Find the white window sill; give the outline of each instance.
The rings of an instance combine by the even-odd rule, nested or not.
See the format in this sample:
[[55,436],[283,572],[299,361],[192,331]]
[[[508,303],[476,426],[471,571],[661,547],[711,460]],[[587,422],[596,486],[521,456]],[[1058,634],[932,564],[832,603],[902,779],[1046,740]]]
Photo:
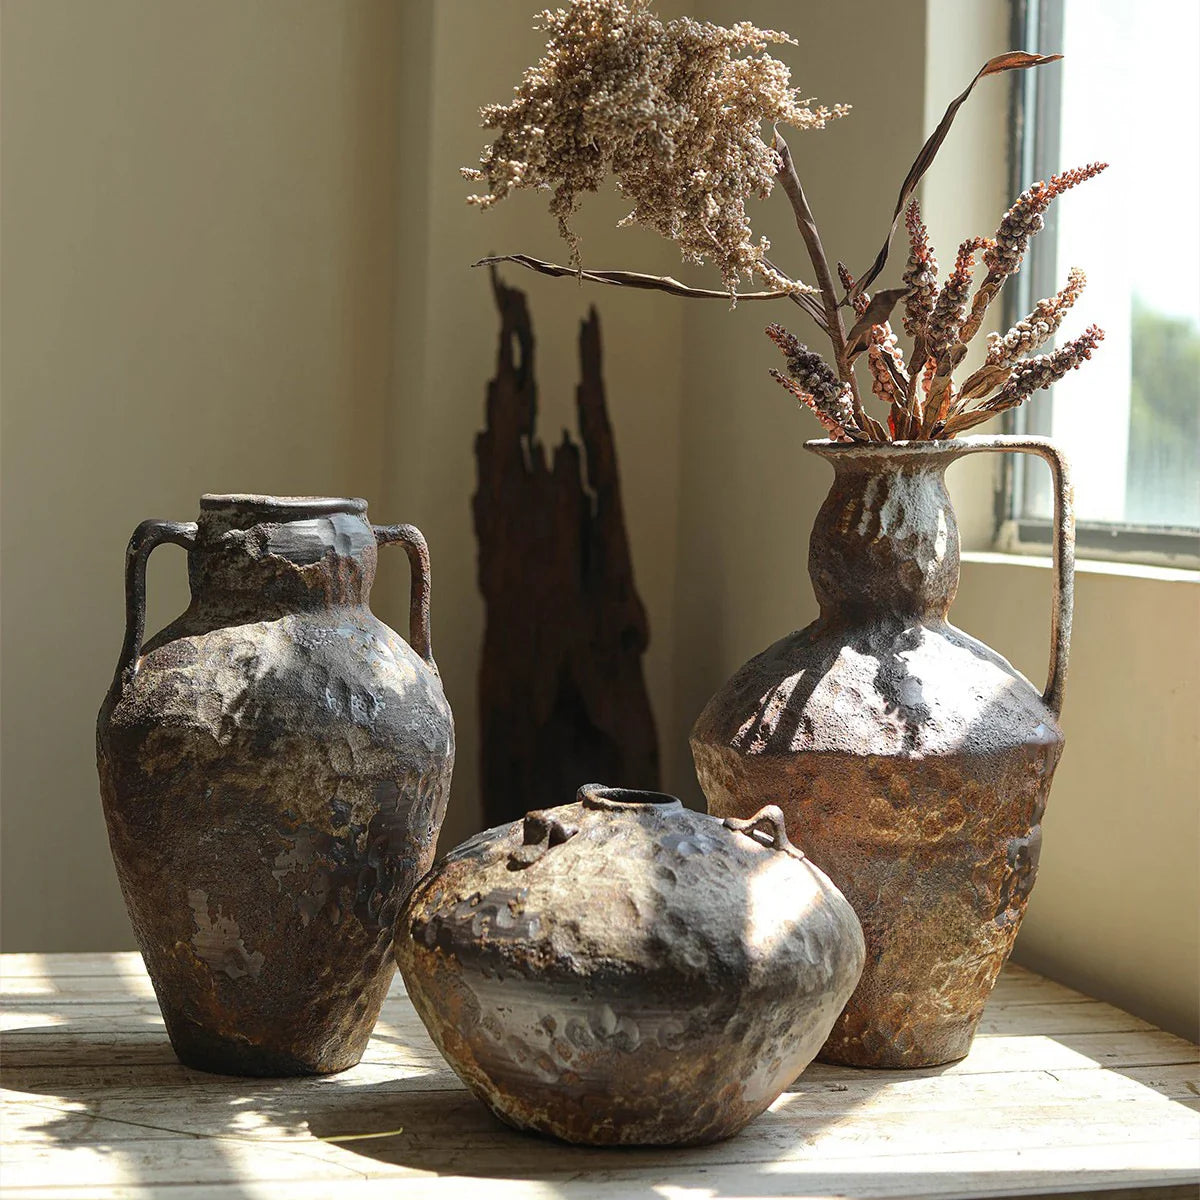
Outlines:
[[[1121,562],[1081,558],[1076,560],[1076,573],[1117,576],[1139,579],[1196,584],[1200,583],[1200,570],[1176,568],[1141,563]],[[1029,567],[1050,569],[1053,560],[1047,556],[1009,552],[985,551],[964,551],[961,555],[962,562],[1011,567]]]

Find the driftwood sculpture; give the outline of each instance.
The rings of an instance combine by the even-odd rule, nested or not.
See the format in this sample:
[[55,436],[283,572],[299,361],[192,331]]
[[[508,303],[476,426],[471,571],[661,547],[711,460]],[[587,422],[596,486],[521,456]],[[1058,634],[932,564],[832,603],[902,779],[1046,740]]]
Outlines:
[[476,437],[478,487],[473,503],[480,587],[487,607],[479,692],[483,813],[488,827],[516,819],[531,809],[564,804],[581,784],[598,779],[633,788],[657,788],[659,776],[657,738],[641,662],[650,638],[647,617],[636,590],[620,495],[615,449],[602,382],[599,320],[594,307],[580,329],[581,380],[576,393],[582,452],[566,430],[550,461],[538,436],[534,338],[525,294],[492,278],[501,321],[497,371],[488,388],[486,429]]

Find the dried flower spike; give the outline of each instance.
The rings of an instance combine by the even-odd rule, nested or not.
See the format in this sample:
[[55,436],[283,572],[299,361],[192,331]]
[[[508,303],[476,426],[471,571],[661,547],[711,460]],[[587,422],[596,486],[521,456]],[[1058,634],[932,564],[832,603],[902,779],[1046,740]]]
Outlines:
[[981,250],[985,251],[993,245],[990,239],[978,237],[965,240],[960,244],[952,271],[938,294],[928,325],[927,336],[927,351],[931,357],[937,358],[948,349],[957,338],[963,319],[972,283],[974,259]]
[[1035,391],[1049,386],[1061,379],[1071,370],[1080,367],[1091,355],[1104,337],[1104,331],[1093,324],[1081,334],[1048,354],[1021,361],[1014,366],[1007,382],[996,395],[982,407],[992,412],[999,412],[1019,405]]
[[902,404],[908,385],[908,377],[898,340],[889,323],[872,327],[868,353],[868,365],[872,380],[872,390],[875,396],[890,408]]
[[1019,268],[1030,238],[1044,228],[1044,214],[1053,200],[1064,192],[1101,173],[1109,164],[1099,162],[1065,171],[1052,177],[1049,181],[1038,182],[1022,193],[1004,216],[995,236],[995,243],[984,256],[990,274],[1005,277],[1015,273]]
[[1086,284],[1086,275],[1080,268],[1074,268],[1069,272],[1067,285],[1052,297],[1038,301],[1032,313],[1014,326],[1003,336],[994,333],[989,335],[986,363],[992,366],[1006,366],[1048,342],[1060,326],[1066,313],[1074,304]]
[[915,200],[909,205],[905,218],[910,244],[910,253],[903,280],[908,290],[903,321],[905,332],[913,338],[924,334],[928,320],[932,314],[937,287],[938,264],[932,247],[929,242],[927,228],[921,220],[919,204]]
[[862,436],[855,419],[849,386],[839,380],[830,366],[816,353],[780,325],[771,323],[765,331],[786,356],[787,376],[772,368],[769,374],[812,410],[834,439],[856,440]]

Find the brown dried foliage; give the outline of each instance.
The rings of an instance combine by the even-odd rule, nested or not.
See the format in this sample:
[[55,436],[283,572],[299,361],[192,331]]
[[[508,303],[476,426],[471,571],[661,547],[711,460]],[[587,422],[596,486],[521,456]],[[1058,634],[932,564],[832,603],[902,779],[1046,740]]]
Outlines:
[[757,274],[773,287],[788,291],[797,285],[765,263],[766,239],[754,240],[745,205],[750,196],[766,198],[775,184],[780,157],[761,137],[763,125],[781,121],[799,129],[819,129],[846,108],[810,107],[791,84],[789,68],[765,52],[768,45],[793,41],[788,35],[742,22],[730,28],[683,18],[663,23],[642,0],[575,0],[566,7],[540,13],[539,23],[549,34],[542,60],[526,72],[511,104],[482,108],[483,126],[496,131],[495,141],[483,151],[478,168],[464,168],[466,177],[487,183],[488,191],[469,200],[485,209],[519,188],[550,189],[550,209],[571,249],[571,264],[580,267],[580,241],[570,222],[582,194],[597,191],[608,177],[634,205],[622,223],[644,224],[677,243],[686,262],[714,261],[731,295],[742,278]]
[[[1051,340],[1085,284],[1082,271],[1071,271],[1067,285],[1004,335],[991,335],[984,363],[959,386],[953,379],[996,296],[1021,265],[1030,238],[1043,227],[1045,211],[1055,198],[1105,169],[1101,162],[1067,171],[1026,189],[1007,212],[993,238],[969,238],[959,246],[951,272],[939,288],[937,262],[913,194],[948,134],[956,114],[981,78],[1040,66],[1059,58],[1013,51],[988,60],[950,105],[903,180],[887,237],[870,268],[857,280],[839,263],[840,295],[787,143],[777,132],[769,144],[760,137],[764,123],[814,130],[846,109],[813,108],[792,88],[787,67],[764,52],[771,43],[793,43],[789,35],[743,23],[727,28],[686,18],[663,23],[650,11],[649,0],[572,0],[566,7],[540,14],[549,38],[543,59],[526,73],[511,104],[482,109],[484,124],[498,133],[467,177],[485,181],[489,191],[469,199],[485,209],[518,188],[549,189],[550,206],[571,249],[570,267],[515,254],[485,261],[511,261],[538,271],[614,285],[655,289],[693,298],[736,297],[739,280],[757,274],[771,289],[742,297],[755,300],[791,299],[831,338],[832,366],[777,323],[766,330],[785,355],[786,371],[770,371],[838,440],[865,441],[948,438],[1018,404],[1086,361],[1104,335],[1095,326],[1047,355],[1024,357]],[[609,175],[635,205],[624,221],[647,225],[678,244],[687,262],[714,261],[721,273],[725,292],[689,287],[667,276],[583,269],[571,219],[582,193],[596,190]],[[777,181],[788,196],[817,287],[807,287],[768,260],[766,240],[754,241],[745,204],[752,195],[765,199]],[[903,213],[910,249],[901,287],[867,293],[885,265]],[[873,396],[887,407],[887,428],[866,412],[859,395],[854,362],[866,352]],[[891,313],[902,302],[902,326],[913,343],[906,359],[890,324]],[[981,257],[983,279],[975,286],[975,265]],[[855,316],[848,333],[841,309]]]

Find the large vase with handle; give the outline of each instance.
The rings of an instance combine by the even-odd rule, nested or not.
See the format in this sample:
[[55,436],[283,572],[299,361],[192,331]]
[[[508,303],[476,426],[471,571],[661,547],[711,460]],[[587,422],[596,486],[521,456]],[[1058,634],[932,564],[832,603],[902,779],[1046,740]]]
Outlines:
[[[941,1064],[966,1055],[986,1000],[1015,939],[1037,871],[1044,808],[1064,740],[1059,724],[1067,665],[1073,590],[1074,522],[1067,466],[1060,452],[1046,439],[996,436],[880,445],[810,442],[806,447],[832,465],[835,479],[812,532],[808,565],[821,615],[812,625],[785,637],[742,667],[709,702],[692,730],[692,751],[711,813],[745,819],[769,802],[782,806],[790,836],[849,899],[864,927],[867,951],[865,973],[819,1056],[828,1061],[860,1066],[907,1068]],[[959,457],[984,451],[1035,454],[1050,463],[1055,491],[1055,580],[1048,684],[1040,693],[997,652],[947,623],[959,579],[959,537],[943,473]]]
[[[430,864],[447,799],[454,753],[453,722],[430,648],[429,558],[425,540],[412,525],[371,526],[364,500],[205,495],[197,523],[147,521],[138,527],[129,546],[126,574],[126,636],[116,673],[98,720],[98,765],[110,842],[126,903],[175,1051],[187,1065],[235,1075],[322,1074],[352,1066],[361,1057],[393,974],[393,926],[400,904]],[[187,548],[191,601],[187,611],[143,646],[146,557],[165,541]],[[379,545],[403,545],[412,567],[411,645],[374,617],[368,605]]]

